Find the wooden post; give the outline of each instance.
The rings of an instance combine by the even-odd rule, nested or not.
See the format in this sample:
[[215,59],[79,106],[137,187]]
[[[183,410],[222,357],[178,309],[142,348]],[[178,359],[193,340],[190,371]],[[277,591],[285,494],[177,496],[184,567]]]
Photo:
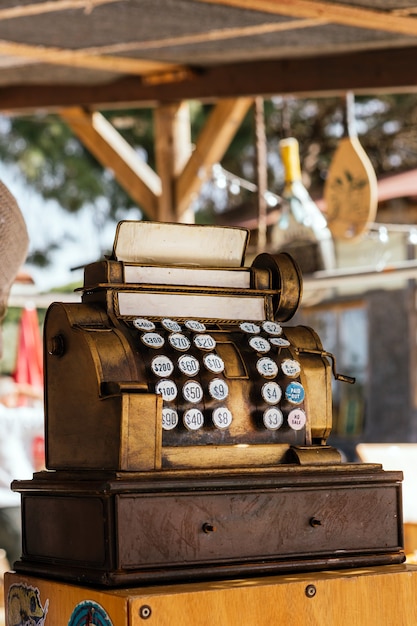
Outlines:
[[162,186],[162,192],[158,203],[157,220],[163,222],[173,222],[194,223],[194,216],[189,207],[178,207],[176,200],[175,186],[176,180],[192,153],[189,108],[187,101],[179,104],[170,104],[158,107],[154,110],[154,120],[156,165]]

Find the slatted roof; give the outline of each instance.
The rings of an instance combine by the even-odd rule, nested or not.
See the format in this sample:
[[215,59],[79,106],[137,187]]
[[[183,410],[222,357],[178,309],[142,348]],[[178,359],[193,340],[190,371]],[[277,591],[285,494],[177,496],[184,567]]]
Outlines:
[[4,0],[0,5],[0,101],[2,110],[51,108],[71,105],[106,106],[238,96],[281,93],[329,94],[351,89],[360,92],[415,89],[417,84],[417,2],[409,0],[133,0]]

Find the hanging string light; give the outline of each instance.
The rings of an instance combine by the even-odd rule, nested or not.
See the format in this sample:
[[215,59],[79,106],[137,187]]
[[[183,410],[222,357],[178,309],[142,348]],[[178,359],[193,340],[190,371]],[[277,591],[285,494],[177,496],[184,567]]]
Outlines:
[[[256,193],[258,189],[257,185],[228,171],[218,163],[215,163],[212,168],[212,177],[214,182],[219,189],[226,189],[233,195],[238,195],[242,189],[244,189],[252,193]],[[271,191],[267,190],[265,194],[265,199],[269,207],[275,207],[282,203],[282,197]]]

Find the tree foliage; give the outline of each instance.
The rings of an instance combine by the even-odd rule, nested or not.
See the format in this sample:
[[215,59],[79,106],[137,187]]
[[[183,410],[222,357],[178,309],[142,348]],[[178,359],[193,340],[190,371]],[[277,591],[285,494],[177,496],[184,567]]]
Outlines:
[[[76,213],[85,205],[100,206],[102,219],[122,219],[124,212],[133,207],[133,202],[115,180],[111,172],[103,168],[82,145],[58,115],[36,115],[38,116],[4,118],[0,127],[0,157],[3,162],[17,164],[25,180],[46,199],[55,199],[67,212]],[[271,191],[280,194],[283,183],[283,174],[278,152],[278,142],[283,136],[293,135],[299,140],[301,161],[306,183],[313,197],[321,196],[327,171],[338,142],[344,131],[344,98],[303,99],[276,97],[265,101],[265,119],[268,155],[268,184]],[[411,94],[377,97],[357,97],[355,109],[356,123],[359,138],[375,169],[378,177],[417,167],[417,95]],[[104,113],[124,137],[143,157],[151,167],[155,167],[153,124],[153,112],[148,109],[108,111]],[[239,129],[222,162],[224,168],[238,178],[256,183],[256,156],[254,146],[254,127],[253,116],[250,112]],[[198,222],[215,221],[216,212],[245,201],[254,202],[253,195],[241,186],[233,195],[227,187],[221,193],[214,183],[205,186],[196,206]],[[192,137],[195,141],[212,106],[192,102],[190,106],[192,126]],[[47,251],[37,251],[35,262],[39,264],[47,262]]]

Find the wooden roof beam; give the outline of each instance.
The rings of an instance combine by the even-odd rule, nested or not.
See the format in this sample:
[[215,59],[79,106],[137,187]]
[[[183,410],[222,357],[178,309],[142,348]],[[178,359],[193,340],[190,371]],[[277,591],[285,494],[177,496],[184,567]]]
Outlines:
[[219,101],[212,110],[199,136],[192,154],[176,181],[176,208],[180,214],[187,209],[200,190],[201,187],[210,175],[212,166],[222,158],[253,102],[253,98],[234,98]]
[[158,176],[124,139],[112,125],[98,112],[90,113],[78,107],[61,110],[60,115],[85,146],[97,159],[102,165],[112,170],[117,180],[130,196],[143,210],[149,219],[156,219],[157,215],[159,197],[161,193],[161,183]]
[[234,8],[265,12],[270,14],[313,19],[323,19],[327,22],[371,30],[376,30],[396,33],[404,35],[417,35],[417,19],[407,15],[399,14],[395,11],[377,11],[335,2],[323,2],[318,0],[272,0],[194,0],[206,4],[223,5]]

